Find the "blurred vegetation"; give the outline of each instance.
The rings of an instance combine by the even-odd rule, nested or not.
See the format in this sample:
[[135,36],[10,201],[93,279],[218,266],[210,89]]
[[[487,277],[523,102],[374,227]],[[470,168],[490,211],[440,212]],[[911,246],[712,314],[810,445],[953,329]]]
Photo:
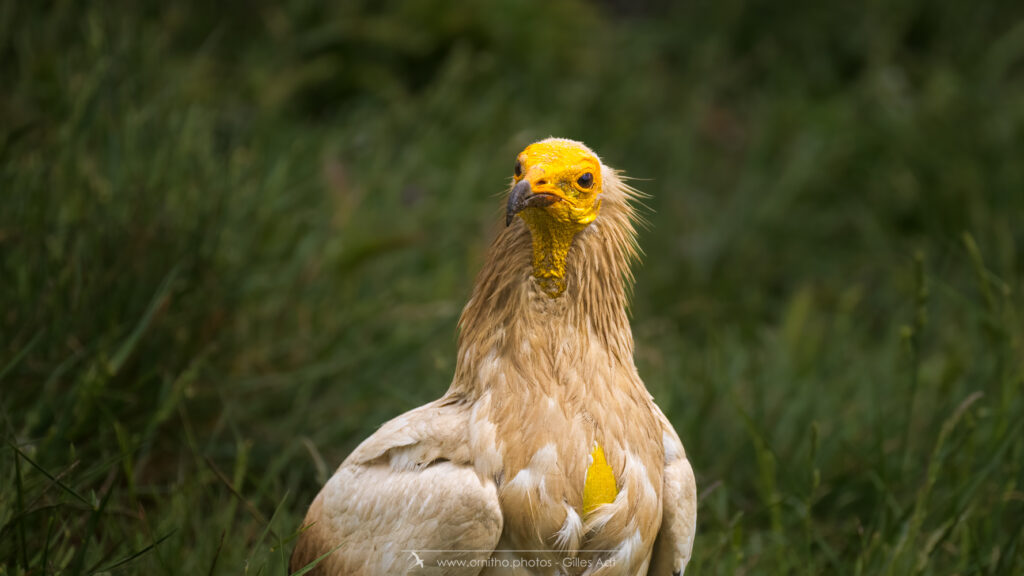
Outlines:
[[386,419],[444,393],[454,368],[455,323],[495,228],[515,154],[532,140],[554,134],[584,140],[651,196],[633,307],[638,369],[684,439],[703,496],[692,573],[1024,574],[1024,323],[1024,7],[1015,2],[602,2],[312,2],[0,1],[0,414],[5,442],[0,453],[0,573],[284,573],[292,538],[314,493],[347,452]]

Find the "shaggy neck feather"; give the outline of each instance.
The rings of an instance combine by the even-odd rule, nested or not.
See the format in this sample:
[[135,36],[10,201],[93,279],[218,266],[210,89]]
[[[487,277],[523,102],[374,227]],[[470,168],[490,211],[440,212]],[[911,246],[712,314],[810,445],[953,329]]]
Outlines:
[[[485,264],[479,275],[472,295],[459,320],[458,360],[452,391],[470,393],[485,385],[479,378],[481,364],[498,357],[528,372],[530,363],[542,358],[554,363],[567,360],[558,356],[559,340],[549,341],[550,350],[528,349],[533,334],[544,333],[555,339],[587,339],[604,348],[616,362],[633,367],[633,341],[627,313],[628,293],[632,283],[630,264],[637,254],[632,210],[626,200],[627,193],[624,187],[618,191],[621,202],[606,202],[601,214],[593,223],[574,235],[565,251],[561,276],[546,279],[538,276],[537,243],[529,226],[518,220],[501,232],[492,244]],[[558,297],[552,297],[548,280],[558,280]],[[540,264],[543,268],[549,262],[541,255]]]

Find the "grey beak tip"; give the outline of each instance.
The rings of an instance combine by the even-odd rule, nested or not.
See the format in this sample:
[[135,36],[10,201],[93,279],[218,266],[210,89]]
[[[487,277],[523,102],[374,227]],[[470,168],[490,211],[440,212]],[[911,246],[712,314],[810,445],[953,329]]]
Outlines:
[[523,179],[513,187],[509,195],[506,213],[506,227],[510,225],[514,217],[527,206],[527,198],[530,196],[531,188],[529,181]]

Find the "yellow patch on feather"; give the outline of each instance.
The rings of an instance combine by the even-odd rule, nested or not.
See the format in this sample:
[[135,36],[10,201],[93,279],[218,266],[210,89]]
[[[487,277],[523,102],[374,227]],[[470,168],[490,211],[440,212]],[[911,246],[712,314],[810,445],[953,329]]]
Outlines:
[[595,443],[595,447],[591,454],[591,463],[587,470],[583,494],[583,507],[584,515],[588,514],[601,505],[613,502],[618,493],[613,470],[607,462],[602,447]]

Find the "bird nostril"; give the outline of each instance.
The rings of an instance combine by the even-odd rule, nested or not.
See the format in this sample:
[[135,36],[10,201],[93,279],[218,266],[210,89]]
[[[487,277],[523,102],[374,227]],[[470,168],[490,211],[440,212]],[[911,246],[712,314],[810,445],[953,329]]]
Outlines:
[[541,179],[536,182],[536,185],[540,186],[548,184],[546,183],[548,182],[544,179]]

